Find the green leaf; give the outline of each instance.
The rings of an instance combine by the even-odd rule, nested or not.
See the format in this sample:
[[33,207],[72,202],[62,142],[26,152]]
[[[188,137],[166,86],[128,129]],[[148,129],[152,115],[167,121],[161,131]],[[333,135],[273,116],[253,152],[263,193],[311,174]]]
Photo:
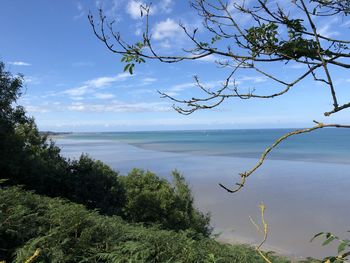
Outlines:
[[339,244],[338,249],[338,254],[344,251],[346,247],[348,244],[348,242],[344,241],[343,241]]
[[330,237],[325,240],[322,244],[322,246],[324,246],[328,244],[334,240],[335,238],[332,234]]
[[10,179],[0,179],[0,184],[2,184],[9,180]]
[[134,64],[130,64],[129,68],[127,69],[129,69],[129,73],[132,75],[133,74],[133,70]]
[[124,72],[125,72],[130,68],[131,64],[127,64],[124,68]]

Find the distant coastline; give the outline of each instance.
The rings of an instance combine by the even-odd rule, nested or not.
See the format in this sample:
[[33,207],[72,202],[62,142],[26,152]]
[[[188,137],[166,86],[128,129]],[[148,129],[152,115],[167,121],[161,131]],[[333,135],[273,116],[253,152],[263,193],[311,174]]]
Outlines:
[[52,136],[61,135],[73,134],[73,132],[61,132],[45,131],[40,131],[39,133],[42,135]]
[[40,135],[43,135],[53,139],[56,138],[61,138],[65,136],[65,135],[69,135],[74,133],[72,132],[61,132],[45,131],[39,131]]

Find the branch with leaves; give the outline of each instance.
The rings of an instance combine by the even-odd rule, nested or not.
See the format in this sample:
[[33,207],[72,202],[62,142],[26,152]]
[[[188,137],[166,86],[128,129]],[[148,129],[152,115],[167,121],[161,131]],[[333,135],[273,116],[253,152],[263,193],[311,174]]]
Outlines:
[[332,242],[336,242],[338,243],[337,250],[337,254],[338,255],[334,256],[325,257],[323,260],[324,263],[344,263],[349,262],[348,260],[350,256],[350,240],[348,239],[342,239],[337,236],[336,236],[329,232],[321,232],[317,234],[309,241],[312,242],[318,238],[318,239],[323,237],[324,241],[322,242],[322,246],[325,246],[332,243]]
[[[346,70],[350,68],[350,40],[345,38],[334,38],[327,35],[318,28],[315,21],[324,18],[334,17],[343,22],[350,12],[349,0],[293,0],[285,7],[281,7],[278,1],[256,0],[248,5],[245,1],[205,0],[191,0],[191,6],[202,20],[203,27],[207,34],[204,40],[200,32],[204,30],[191,29],[181,23],[179,25],[190,42],[190,47],[181,49],[178,55],[168,55],[159,53],[155,47],[151,32],[152,26],[150,19],[151,5],[140,5],[140,14],[144,19],[144,31],[140,40],[133,44],[128,43],[114,27],[114,21],[108,21],[102,10],[99,10],[97,23],[91,13],[88,18],[95,35],[111,52],[121,55],[121,62],[126,63],[124,70],[132,74],[136,64],[144,63],[148,60],[157,60],[164,63],[176,63],[187,60],[195,61],[210,56],[218,57],[216,63],[219,69],[227,71],[227,76],[220,85],[215,88],[210,88],[201,82],[198,76],[194,77],[195,84],[201,92],[202,96],[185,99],[178,98],[163,91],[158,91],[162,98],[166,98],[173,102],[173,108],[181,114],[188,115],[200,110],[214,108],[231,98],[246,100],[251,99],[269,99],[285,95],[289,91],[308,77],[328,88],[332,108],[325,111],[323,115],[328,116],[350,108],[350,102],[340,102],[334,77],[334,72],[338,70]],[[246,92],[240,92],[236,79],[238,72],[244,70],[253,70],[273,83],[281,87],[279,91],[259,93],[253,88]],[[269,147],[265,150],[257,164],[251,170],[241,173],[241,182],[237,183],[237,187],[230,189],[221,184],[219,185],[231,193],[238,191],[244,186],[246,179],[262,165],[270,151],[286,139],[292,136],[309,132],[326,127],[349,128],[349,125],[333,124],[325,124],[316,122],[316,126],[291,132],[278,139]],[[284,66],[290,63],[294,63],[304,66],[305,70],[291,81],[273,73],[269,72],[270,65]],[[249,23],[241,23],[238,16],[243,16],[249,19]]]

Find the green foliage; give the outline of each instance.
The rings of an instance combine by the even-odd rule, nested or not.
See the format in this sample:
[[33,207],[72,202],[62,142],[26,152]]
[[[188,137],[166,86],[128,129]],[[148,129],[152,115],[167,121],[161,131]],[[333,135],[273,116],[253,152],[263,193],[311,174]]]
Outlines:
[[17,151],[14,156],[3,157],[1,160],[8,165],[11,169],[4,170],[0,177],[9,179],[6,183],[9,185],[23,185],[27,189],[34,190],[38,193],[54,197],[63,197],[85,205],[89,208],[98,209],[103,213],[108,214],[118,214],[124,202],[124,192],[118,180],[118,174],[99,161],[94,160],[83,154],[78,161],[71,161],[67,160],[60,155],[60,149],[51,141],[47,140],[46,136],[40,134],[33,119],[28,119],[25,123],[16,125],[14,130],[15,140],[8,146]]
[[[293,59],[297,59],[303,57],[314,59],[318,57],[318,49],[317,42],[312,39],[306,39],[302,38],[302,33],[305,29],[301,19],[286,19],[285,23],[287,27],[289,40],[281,40],[278,31],[278,26],[275,22],[264,23],[257,27],[252,27],[247,30],[246,38],[249,44],[249,48],[252,56],[257,57],[262,54],[274,55],[288,60]],[[328,51],[320,50],[327,54]]]
[[173,181],[173,185],[164,179],[158,177],[149,171],[145,172],[141,170],[135,169],[124,177],[120,177],[126,192],[126,203],[124,209],[124,217],[132,222],[140,222],[160,224],[164,228],[168,229],[181,230],[188,229],[192,230],[196,233],[200,233],[206,236],[210,234],[211,230],[209,226],[210,218],[208,214],[203,214],[194,207],[193,198],[189,187],[186,183],[183,176],[176,171],[172,172]]
[[21,90],[23,78],[22,76],[14,76],[5,70],[4,63],[0,62],[0,170],[2,174],[7,174],[17,169],[19,163],[15,163],[16,157],[22,146],[17,137],[14,131],[15,131],[16,126],[26,122],[27,121],[23,107],[16,105],[17,100],[21,94],[20,90]]
[[278,34],[278,30],[277,32],[278,26],[274,23],[268,23],[266,24],[262,24],[261,26],[257,27],[252,27],[247,30],[247,34],[246,38],[250,45],[250,49],[252,53],[252,56],[259,56],[261,52],[270,53],[271,53],[275,52],[276,46],[278,42],[277,36]]
[[124,54],[121,60],[121,62],[125,62],[126,64],[124,68],[124,72],[128,71],[131,74],[133,74],[133,70],[135,65],[135,63],[141,64],[139,63],[145,63],[145,59],[141,56],[141,51],[146,45],[146,43],[138,42],[135,45],[129,46],[129,50]]
[[99,209],[102,213],[111,215],[114,214],[120,214],[124,203],[124,190],[118,178],[118,174],[109,167],[100,161],[96,161],[83,154],[79,160],[70,162],[70,178],[68,186],[71,190],[67,193],[67,197],[71,200],[78,203],[85,204],[88,208]]
[[321,246],[325,246],[332,243],[332,242],[336,242],[338,243],[337,250],[337,255],[335,256],[329,256],[323,259],[323,262],[328,262],[326,263],[334,262],[336,263],[347,262],[350,256],[350,240],[348,239],[342,239],[337,236],[336,236],[329,232],[321,232],[317,234],[311,239],[311,242],[318,238],[324,238],[324,240]]
[[[0,259],[15,262],[23,262],[35,253],[36,249],[40,249],[40,254],[35,262],[237,262],[242,263],[263,262],[262,258],[251,247],[239,245],[235,246],[221,244],[210,238],[202,238],[198,240],[193,240],[190,233],[186,231],[179,232],[160,230],[154,227],[148,228],[138,225],[128,224],[118,217],[103,216],[94,211],[88,211],[82,206],[59,199],[55,199],[41,196],[23,190],[17,187],[0,188],[0,241]],[[285,259],[272,256],[273,262],[290,262]]]

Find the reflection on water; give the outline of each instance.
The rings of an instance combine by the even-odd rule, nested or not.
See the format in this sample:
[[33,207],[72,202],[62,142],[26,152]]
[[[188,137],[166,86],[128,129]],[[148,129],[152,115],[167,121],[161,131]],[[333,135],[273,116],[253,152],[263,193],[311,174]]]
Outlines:
[[164,177],[169,178],[170,170],[177,169],[182,172],[192,187],[199,209],[212,212],[212,222],[217,232],[222,232],[221,239],[256,244],[261,238],[249,220],[249,215],[259,221],[259,204],[262,200],[267,207],[266,218],[270,226],[268,243],[268,247],[293,256],[313,256],[320,257],[336,252],[335,248],[329,247],[321,247],[319,242],[309,243],[310,238],[316,233],[323,231],[329,231],[343,236],[350,227],[349,193],[350,181],[350,166],[346,164],[319,162],[307,162],[279,160],[269,160],[254,174],[248,178],[246,187],[242,191],[235,194],[229,194],[218,186],[219,182],[228,185],[233,184],[239,179],[238,173],[246,170],[255,164],[256,159],[250,158],[238,158],[230,156],[210,156],[185,153],[163,152],[152,150],[147,150],[106,138],[70,139],[57,139],[57,143],[62,149],[62,155],[69,157],[77,157],[83,152],[103,161],[124,174],[134,167],[151,170]]

